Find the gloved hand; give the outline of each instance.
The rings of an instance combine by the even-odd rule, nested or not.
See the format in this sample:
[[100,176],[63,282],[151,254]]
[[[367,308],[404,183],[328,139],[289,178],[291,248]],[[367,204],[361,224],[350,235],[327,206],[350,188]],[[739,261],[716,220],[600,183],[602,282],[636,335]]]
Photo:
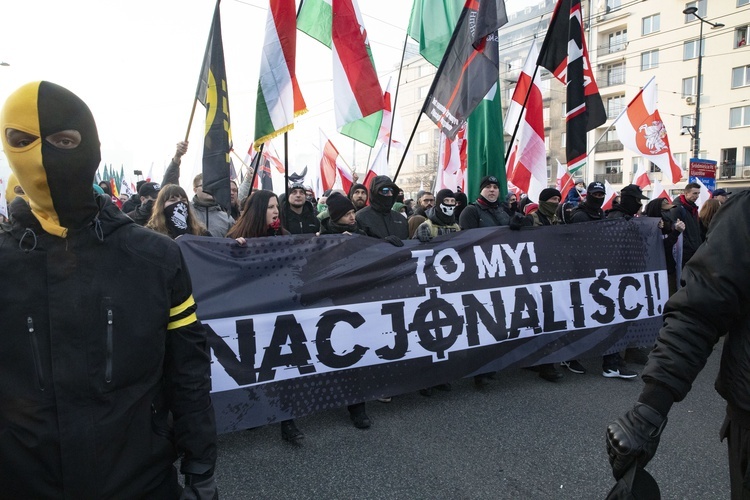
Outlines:
[[422,243],[429,242],[432,238],[431,232],[429,226],[425,224],[423,224],[417,227],[416,236]]
[[390,235],[383,238],[383,240],[388,242],[397,247],[401,247],[405,245],[404,244],[402,240],[396,236],[394,235]]
[[206,474],[202,475],[192,474],[185,474],[185,487],[181,495],[180,500],[218,500],[219,496],[217,486],[213,474]]
[[607,427],[606,437],[609,460],[615,479],[620,479],[635,461],[642,468],[649,462],[655,453],[663,430],[667,422],[667,418],[651,407],[642,403],[637,403],[632,409]]
[[511,218],[509,222],[509,228],[512,230],[519,230],[525,225],[524,222],[525,216],[519,213],[515,213]]

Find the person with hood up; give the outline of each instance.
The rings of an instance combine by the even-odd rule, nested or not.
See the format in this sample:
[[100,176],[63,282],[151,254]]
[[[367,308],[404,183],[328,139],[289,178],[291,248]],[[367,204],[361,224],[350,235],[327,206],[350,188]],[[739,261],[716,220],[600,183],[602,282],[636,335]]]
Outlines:
[[450,189],[443,189],[438,192],[436,196],[436,206],[430,208],[426,210],[426,220],[420,224],[414,234],[414,238],[418,239],[423,242],[427,242],[436,236],[453,233],[461,230],[460,226],[456,223],[455,216],[456,202],[454,194]]
[[620,201],[613,204],[613,208],[607,211],[606,216],[607,219],[620,218],[624,218],[628,219],[636,216],[641,211],[642,205],[642,200],[649,198],[642,193],[641,188],[633,183],[622,188],[620,192]]
[[407,220],[391,209],[396,201],[396,194],[399,188],[389,177],[384,175],[375,177],[372,181],[370,186],[369,199],[370,205],[356,212],[356,220],[360,227],[369,236],[385,240],[396,246],[403,246],[403,240],[408,239],[408,229]]
[[[25,84],[9,96],[0,113],[0,138],[9,163],[30,201],[14,212],[14,225],[0,227],[0,258],[2,270],[0,329],[3,343],[0,353],[0,475],[5,498],[121,498],[218,499],[214,471],[216,460],[216,426],[210,394],[210,360],[206,331],[197,319],[189,274],[177,243],[166,237],[136,224],[105,197],[92,194],[92,180],[101,159],[97,127],[89,107],[74,93],[47,81]],[[180,469],[185,476],[185,488],[180,487],[174,463],[181,454]],[[136,281],[116,280],[116,276],[138,277]]]
[[518,213],[522,213],[522,209],[520,209],[516,194],[513,192],[509,192],[506,196],[505,202],[501,205],[503,209],[511,217]]

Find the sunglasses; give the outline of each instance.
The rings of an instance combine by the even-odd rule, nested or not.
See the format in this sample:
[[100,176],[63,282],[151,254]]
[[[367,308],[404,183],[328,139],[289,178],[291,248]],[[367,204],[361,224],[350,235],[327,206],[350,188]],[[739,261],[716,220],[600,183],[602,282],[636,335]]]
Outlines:
[[393,194],[394,192],[394,190],[392,188],[388,187],[384,187],[379,190],[379,193],[385,195],[390,194],[388,193]]

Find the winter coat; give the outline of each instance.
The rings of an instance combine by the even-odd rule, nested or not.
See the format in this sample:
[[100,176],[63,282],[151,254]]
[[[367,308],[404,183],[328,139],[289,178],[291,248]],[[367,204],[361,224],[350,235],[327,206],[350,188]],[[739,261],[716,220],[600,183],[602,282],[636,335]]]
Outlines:
[[465,230],[482,227],[506,226],[510,223],[510,218],[507,212],[500,206],[493,208],[484,206],[479,203],[468,205],[461,213],[459,223],[460,227]]
[[309,201],[305,201],[303,205],[302,212],[298,214],[292,210],[285,195],[283,193],[279,198],[282,208],[282,220],[285,228],[292,234],[314,234],[318,232],[320,228],[320,222],[317,217],[313,205]]
[[204,329],[197,320],[189,276],[178,246],[170,238],[139,226],[100,196],[98,214],[88,227],[70,231],[65,239],[45,233],[27,206],[14,214],[14,225],[0,228],[0,280],[0,330],[3,336],[0,351],[0,479],[4,498],[173,498],[177,487],[173,462],[182,453],[182,473],[204,474],[213,471],[216,455],[215,417],[210,398],[210,362]]
[[207,203],[203,202],[194,195],[191,205],[193,212],[199,221],[204,225],[211,236],[224,238],[235,222],[233,218],[223,210],[219,204],[215,202]]
[[393,235],[403,240],[408,239],[409,235],[407,220],[400,214],[391,209],[396,200],[394,196],[390,205],[383,195],[379,194],[379,190],[385,187],[390,187],[397,191],[398,187],[386,176],[377,176],[371,182],[369,195],[370,205],[356,212],[356,220],[360,227],[369,236],[381,239]]

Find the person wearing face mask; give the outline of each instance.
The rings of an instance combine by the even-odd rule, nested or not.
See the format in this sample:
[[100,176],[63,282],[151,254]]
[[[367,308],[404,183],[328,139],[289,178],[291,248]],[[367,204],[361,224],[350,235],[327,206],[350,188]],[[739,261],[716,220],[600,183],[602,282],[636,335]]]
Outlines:
[[210,236],[205,227],[198,221],[193,212],[186,193],[182,187],[172,184],[162,187],[154,203],[151,217],[145,226],[173,239],[186,234],[202,236]]
[[[101,159],[99,137],[93,116],[87,105],[71,91],[46,81],[27,83],[10,95],[0,113],[0,132],[4,154],[30,201],[13,213],[14,225],[0,227],[0,258],[2,269],[0,329],[3,343],[0,353],[0,478],[6,498],[118,498],[213,499],[219,497],[213,474],[216,460],[216,426],[210,394],[210,360],[205,329],[197,319],[189,274],[177,243],[138,225],[112,204],[109,197],[92,194],[92,181]],[[185,476],[185,488],[180,487],[174,463],[181,454],[180,469]],[[138,278],[134,280],[115,279],[121,284],[111,286],[115,276]]]
[[624,218],[628,219],[634,217],[640,212],[642,205],[642,200],[649,198],[642,194],[641,188],[633,183],[622,188],[620,192],[620,201],[613,204],[613,208],[607,211],[606,216],[607,219],[620,218]]
[[477,199],[475,204],[467,206],[461,213],[459,220],[460,227],[464,230],[482,227],[505,226],[509,225],[510,219],[509,215],[503,210],[499,203],[500,190],[498,178],[490,175],[483,178],[480,184],[480,194]]
[[[512,229],[520,229],[520,227],[533,227],[555,225],[560,224],[557,213],[561,198],[561,194],[556,188],[544,188],[539,195],[539,202],[533,210],[529,210],[528,215],[515,214],[511,220],[509,226]],[[525,206],[529,207],[532,203]]]
[[138,224],[142,226],[145,226],[151,217],[153,209],[154,203],[158,196],[161,188],[160,184],[153,182],[146,182],[139,189],[140,204],[132,211],[126,214]]
[[356,221],[368,236],[386,240],[396,246],[403,246],[403,240],[408,239],[408,228],[407,221],[399,214],[391,210],[396,200],[396,195],[399,188],[388,176],[376,176],[370,184],[369,205],[356,212]]
[[426,220],[420,224],[414,234],[414,238],[426,243],[436,236],[453,233],[461,230],[460,226],[456,223],[455,216],[456,202],[454,193],[449,189],[443,189],[438,192],[436,196],[436,206],[427,209],[426,214]]
[[574,223],[585,222],[604,219],[604,214],[602,207],[605,197],[606,189],[603,183],[596,181],[589,184],[584,201],[575,209],[571,212],[569,223]]
[[506,197],[505,201],[502,205],[503,210],[505,210],[509,217],[513,217],[516,213],[521,213],[521,209],[520,209],[516,194],[512,192],[509,192]]

